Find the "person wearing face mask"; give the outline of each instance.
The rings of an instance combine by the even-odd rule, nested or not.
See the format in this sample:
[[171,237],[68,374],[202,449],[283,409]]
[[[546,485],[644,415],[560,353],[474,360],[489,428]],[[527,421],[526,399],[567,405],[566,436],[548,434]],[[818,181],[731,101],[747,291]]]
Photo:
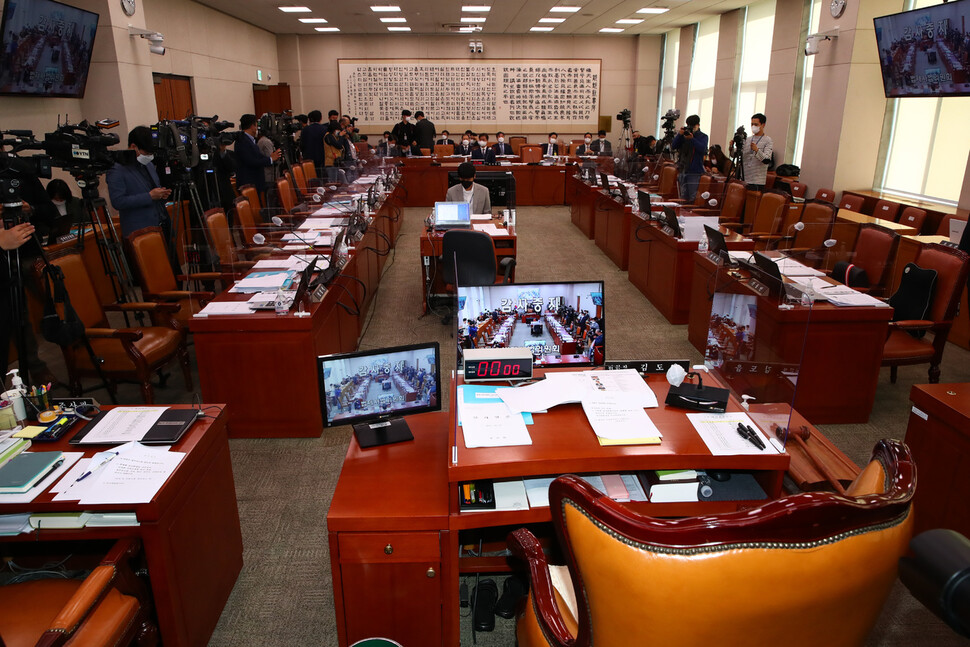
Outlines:
[[436,139],[435,144],[438,145],[447,145],[454,146],[456,142],[450,138],[450,134],[448,130],[443,130],[440,136]]
[[449,188],[444,199],[449,202],[466,202],[470,204],[470,213],[479,214],[491,213],[491,205],[489,192],[487,188],[474,182],[475,174],[475,168],[473,164],[466,162],[459,165],[458,172],[459,183]]
[[56,242],[57,237],[69,233],[73,226],[83,223],[86,219],[83,201],[73,195],[67,183],[61,179],[53,179],[47,184],[46,191],[51,201],[49,205],[40,205],[35,209],[39,214],[42,210],[50,214],[44,223],[40,223],[36,217],[31,220],[37,227],[38,238],[46,244],[50,245]]
[[611,156],[612,152],[611,143],[606,138],[606,130],[598,130],[598,139],[591,144],[590,148],[597,156]]
[[558,139],[557,133],[553,132],[549,134],[547,143],[542,145],[542,156],[555,156],[559,155],[559,147],[557,143]]
[[472,160],[479,160],[486,164],[495,164],[495,153],[489,148],[488,137],[487,133],[479,133],[478,138],[478,147],[472,150]]
[[266,179],[264,168],[273,166],[280,157],[281,151],[276,149],[268,156],[261,152],[256,142],[258,127],[256,115],[252,114],[243,114],[239,122],[240,131],[237,136],[234,148],[237,165],[236,177],[237,185],[253,184],[262,197],[265,205]]
[[752,134],[746,139],[742,154],[742,161],[745,180],[747,184],[747,188],[764,192],[768,168],[772,159],[773,143],[771,138],[765,134],[764,129],[766,118],[764,114],[758,113],[752,116],[750,125]]
[[708,136],[700,130],[700,119],[698,115],[691,115],[686,120],[686,125],[674,138],[671,145],[673,150],[678,152],[678,165],[679,169],[678,180],[680,187],[680,198],[690,202],[694,201],[697,188],[700,178],[704,171],[703,159],[708,149]]
[[414,114],[417,121],[414,127],[414,132],[413,137],[419,149],[423,148],[432,152],[436,134],[436,130],[434,124],[425,115],[423,111],[419,110]]
[[584,134],[584,143],[578,146],[576,150],[576,155],[581,156],[585,156],[594,155],[593,151],[591,151],[590,146],[592,142],[592,134],[588,132]]
[[[112,206],[118,211],[123,236],[127,236],[133,232],[146,227],[156,226],[162,228],[167,242],[171,239],[171,225],[165,206],[165,201],[172,191],[161,186],[153,160],[154,145],[150,128],[143,126],[137,126],[129,133],[128,148],[136,154],[135,160],[125,164],[117,163],[106,173],[106,181]],[[263,184],[262,168],[259,168],[258,183]],[[255,116],[252,125],[255,129]],[[252,148],[257,147],[253,141]]]
[[411,111],[405,108],[401,113],[401,121],[397,123],[392,127],[391,132],[402,147],[410,145],[414,138],[414,126],[411,122]]
[[472,155],[474,147],[472,143],[472,137],[466,133],[462,138],[460,143],[456,146],[454,154],[457,155],[468,156]]
[[511,146],[506,141],[506,135],[502,132],[497,133],[497,143],[492,148],[493,153],[496,155],[512,155],[513,153]]

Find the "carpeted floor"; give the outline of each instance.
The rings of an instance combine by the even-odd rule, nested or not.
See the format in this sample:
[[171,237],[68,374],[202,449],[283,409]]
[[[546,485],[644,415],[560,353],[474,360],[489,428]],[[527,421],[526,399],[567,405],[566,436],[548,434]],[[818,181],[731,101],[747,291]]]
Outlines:
[[[327,539],[326,514],[351,434],[348,426],[325,431],[322,438],[307,440],[232,440],[231,448],[244,545],[245,565],[210,642],[211,646],[256,646],[337,645]],[[686,326],[670,326],[620,270],[570,223],[568,207],[536,207],[519,209],[517,282],[569,280],[605,280],[607,358],[689,357],[694,362],[702,361],[699,353],[688,343]],[[436,316],[420,317],[421,303],[418,245],[425,209],[408,209],[395,252],[382,278],[360,346],[364,349],[438,340],[443,350],[442,375],[454,368],[455,357],[444,349],[455,348],[449,331]],[[890,385],[887,370],[881,373],[875,408],[868,424],[823,426],[822,430],[856,463],[865,462],[875,441],[883,437],[904,438],[909,411],[908,395],[912,384],[926,382],[926,367],[901,368],[897,385]],[[867,645],[874,646],[960,645],[966,643],[912,599],[898,583]],[[970,354],[950,343],[944,360],[942,382],[970,381]],[[496,631],[476,637],[478,646],[514,646],[514,622],[496,618]],[[168,387],[157,392],[159,402],[191,402],[176,371]],[[42,354],[58,377],[65,372],[58,353],[45,346]],[[122,387],[124,402],[140,402],[137,387]],[[467,620],[462,629],[462,645],[473,644]],[[450,406],[446,391],[444,407]]]

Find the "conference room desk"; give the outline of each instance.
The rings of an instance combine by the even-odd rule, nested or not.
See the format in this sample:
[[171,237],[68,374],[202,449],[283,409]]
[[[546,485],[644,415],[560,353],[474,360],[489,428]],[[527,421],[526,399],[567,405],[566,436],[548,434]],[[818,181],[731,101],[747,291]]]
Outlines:
[[605,197],[593,187],[587,184],[574,174],[570,174],[566,179],[572,199],[570,203],[570,210],[571,222],[589,239],[594,239],[595,229],[594,213],[596,204],[600,199]]
[[[453,285],[454,277],[448,278],[443,275],[441,257],[443,253],[443,231],[425,231],[421,235],[419,250],[421,267],[422,313],[429,312],[428,297],[438,297],[446,295],[454,295],[454,290],[446,285]],[[515,226],[509,226],[506,234],[492,235],[495,252],[497,272],[496,279],[503,277],[499,263],[505,258],[515,259],[517,254],[517,240]],[[498,228],[502,228],[502,219],[494,216],[491,222]],[[514,265],[510,277],[514,283]],[[479,221],[473,221],[473,224],[485,224]]]
[[[639,289],[671,324],[688,324],[692,306],[691,293],[692,278],[696,271],[693,257],[698,248],[698,242],[675,238],[666,232],[659,225],[648,221],[640,214],[632,214],[629,225],[629,281]],[[722,228],[729,250],[754,250],[754,241]]]
[[[309,306],[309,316],[297,316],[295,308],[283,316],[267,309],[243,315],[214,315],[192,317],[188,327],[193,335],[203,400],[226,402],[230,437],[320,437],[324,424],[320,408],[316,355],[355,351],[362,326],[377,288],[384,259],[381,255],[399,226],[394,220],[395,209],[393,201],[385,200],[365,234],[352,250],[348,262],[330,285],[322,300]],[[252,295],[225,291],[216,298],[221,301],[247,301]],[[318,248],[319,253],[329,254],[329,248]]]
[[602,251],[623,271],[628,269],[630,258],[630,245],[631,225],[633,214],[633,208],[624,205],[616,199],[609,197],[599,189],[595,191],[600,194],[594,201],[593,216],[594,241],[597,247]]
[[[476,172],[494,172],[511,171],[515,179],[516,187],[516,206],[559,205],[564,204],[565,188],[565,179],[568,167],[564,162],[551,165],[534,165],[515,162],[510,164],[490,165],[476,165]],[[444,201],[448,186],[448,172],[456,172],[460,162],[444,160],[440,162],[431,162],[425,165],[404,165],[401,169],[405,203],[407,207],[433,206],[435,202]]]
[[905,199],[896,195],[870,190],[844,190],[842,195],[854,195],[864,199],[862,210],[866,213],[874,213],[876,203],[880,200],[886,200],[901,205],[900,212],[908,206],[912,206],[926,211],[927,217],[923,227],[923,232],[937,232],[940,223],[945,216],[958,213],[956,207],[926,201]]
[[[135,537],[141,539],[162,642],[168,647],[201,647],[207,644],[241,570],[243,562],[243,548],[226,427],[226,410],[216,411],[221,405],[202,405],[209,417],[199,419],[171,449],[186,454],[175,470],[150,502],[141,504],[81,505],[75,501],[54,501],[51,492],[43,493],[30,503],[0,505],[1,514],[23,513],[134,512],[140,525],[73,529],[35,530],[28,534],[0,538],[0,545],[15,552],[18,544],[30,544],[32,552],[43,542],[51,542],[51,554],[74,552],[67,543]],[[87,457],[102,450],[103,446],[74,447],[67,442],[82,425],[77,424],[57,442],[35,446],[38,451],[84,451]],[[171,405],[175,408],[191,408],[187,405]]]
[[[887,307],[839,307],[820,300],[810,308],[799,305],[787,310],[779,309],[777,298],[758,296],[754,362],[769,361],[800,365],[794,407],[813,424],[842,423],[863,423],[868,421],[874,401],[888,325],[894,311]],[[691,304],[688,331],[689,342],[703,354],[706,350],[712,303],[710,295],[716,291],[757,295],[746,283],[729,278],[722,271],[715,281],[716,266],[705,253],[693,253],[694,270],[690,293]]]
[[[463,557],[462,545],[484,543],[484,551],[502,551],[508,531],[527,524],[546,539],[553,536],[548,506],[514,511],[459,511],[459,484],[480,479],[517,479],[575,473],[624,473],[653,469],[705,468],[751,470],[768,497],[763,500],[651,504],[646,502],[625,504],[637,511],[656,516],[698,515],[744,509],[781,496],[783,476],[795,460],[795,454],[712,456],[681,409],[658,407],[647,412],[664,435],[660,445],[600,446],[579,404],[568,404],[537,415],[529,430],[533,445],[526,446],[467,449],[455,423],[455,410],[407,417],[415,441],[363,450],[352,439],[327,517],[339,646],[344,647],[366,637],[383,636],[407,645],[459,645],[459,578],[466,573],[508,572],[512,567],[506,556]],[[664,402],[668,387],[663,375],[647,378],[660,403]],[[456,401],[457,378],[453,381],[451,403]],[[729,410],[740,410],[733,400]]]
[[[890,279],[890,285],[886,296],[893,294],[898,287],[905,267],[908,263],[915,262],[919,249],[924,245],[944,242],[949,240],[949,236],[931,235],[906,235],[900,237]],[[967,290],[965,287],[960,299],[960,307],[948,337],[948,341],[966,349],[970,349],[970,307],[967,306],[968,302]]]
[[919,233],[912,227],[895,222],[858,213],[845,209],[838,209],[836,220],[833,225],[831,237],[839,242],[839,246],[830,252],[828,261],[829,265],[841,260],[846,260],[855,248],[861,224],[875,224],[890,230],[899,235],[914,235]]

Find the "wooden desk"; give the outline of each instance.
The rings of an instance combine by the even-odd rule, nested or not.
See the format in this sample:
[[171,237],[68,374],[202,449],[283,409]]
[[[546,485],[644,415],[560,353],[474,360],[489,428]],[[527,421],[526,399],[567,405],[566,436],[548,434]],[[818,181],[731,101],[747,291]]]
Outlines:
[[840,243],[839,250],[845,250],[841,255],[837,252],[831,252],[829,261],[833,263],[839,260],[847,260],[846,255],[855,249],[860,227],[863,224],[877,224],[900,235],[914,235],[918,233],[913,227],[861,214],[845,209],[839,209],[832,230],[832,237]]
[[[692,277],[695,271],[693,257],[698,248],[698,242],[674,238],[657,225],[649,222],[639,214],[633,214],[630,220],[629,253],[630,262],[628,278],[672,324],[688,324],[692,304],[691,297]],[[754,241],[723,229],[730,250],[754,250]]]
[[910,397],[913,404],[905,437],[905,441],[910,448],[916,463],[919,483],[914,500],[915,519],[914,534],[933,528],[949,528],[970,536],[970,501],[966,496],[966,478],[970,464],[970,384],[935,384],[913,385]]
[[873,214],[876,202],[880,200],[887,200],[899,204],[904,208],[911,205],[927,212],[927,217],[923,227],[924,232],[936,232],[940,223],[945,215],[957,213],[957,208],[932,202],[905,199],[895,195],[871,190],[859,189],[855,190],[844,190],[843,195],[855,195],[864,198],[863,211]]
[[[0,513],[105,511],[135,511],[139,526],[44,530],[1,539],[2,543],[37,542],[68,542],[136,536],[142,541],[162,641],[167,646],[203,646],[207,644],[242,567],[242,540],[226,428],[227,416],[222,412],[213,418],[199,420],[172,449],[187,454],[150,503],[131,505],[83,505],[69,501],[53,501],[50,492],[43,493],[30,504],[0,505]],[[37,450],[80,451],[79,447],[67,445],[79,424],[56,443],[37,445]],[[89,457],[104,447],[93,447],[84,451]],[[190,408],[186,405],[173,405],[177,408]]]
[[[566,168],[573,168],[561,163],[549,166],[514,163],[509,165],[476,166],[476,171],[511,171],[516,181],[516,206],[555,205],[564,205]],[[418,166],[405,166],[401,168],[404,188],[406,205],[410,207],[421,206],[433,206],[435,202],[443,200],[448,188],[448,172],[457,172],[458,162],[447,161],[439,164]]]
[[594,238],[595,230],[594,208],[601,195],[597,190],[584,182],[572,173],[568,179],[571,195],[574,196],[570,203],[571,220],[589,240]]
[[[509,479],[570,473],[626,472],[649,469],[706,468],[752,470],[770,499],[780,497],[783,477],[791,459],[787,453],[758,456],[712,456],[680,409],[649,409],[649,415],[665,434],[662,445],[600,447],[578,404],[557,406],[545,414],[537,414],[529,430],[532,446],[468,449],[455,429],[454,411],[408,417],[415,441],[361,451],[352,439],[328,514],[328,525],[339,645],[344,647],[361,638],[380,635],[407,645],[459,645],[457,590],[461,573],[510,571],[506,557],[460,558],[460,544],[495,537],[493,548],[503,547],[508,530],[530,524],[551,524],[548,507],[514,512],[459,512],[458,483],[481,478]],[[626,504],[646,514],[669,516],[712,513],[738,509],[765,501]],[[668,386],[662,375],[648,379],[661,404]],[[457,463],[451,463],[453,446],[457,452]],[[456,403],[455,382],[451,401]]]
[[600,190],[596,190],[597,195],[594,202],[593,218],[594,239],[597,246],[623,271],[627,270],[629,265],[630,247],[631,218],[633,214],[633,208],[623,205],[615,199],[608,196]]
[[[377,234],[378,230],[391,241],[400,227],[401,210],[394,193],[381,205],[367,232],[357,244],[341,274],[333,280],[322,302],[310,305],[308,317],[298,317],[293,310],[284,316],[271,311],[258,311],[247,315],[195,317],[190,321],[199,369],[199,378],[204,400],[228,403],[230,437],[319,437],[324,429],[320,408],[316,356],[355,350],[363,321],[377,289],[384,258],[373,250],[385,250],[387,242]],[[252,295],[224,292],[217,300],[245,301]]]
[[[758,297],[756,335],[759,343],[755,344],[755,361],[774,361],[800,365],[794,407],[813,424],[832,423],[861,423],[867,421],[873,405],[883,350],[892,309],[877,307],[840,307],[819,301],[811,308],[796,306],[789,310],[779,310],[776,298]],[[715,290],[743,294],[756,294],[746,283],[730,280],[722,274],[714,286],[715,265],[706,254],[695,253],[688,333],[689,340],[701,353],[705,353],[711,312],[711,295]]]
[[[454,290],[445,286],[451,285],[454,279],[448,280],[443,274],[441,260],[444,232],[440,231],[429,232],[425,231],[422,235],[419,248],[421,269],[422,313],[429,312],[428,301],[429,292],[432,297],[446,295],[454,295]],[[516,258],[517,251],[516,246],[517,237],[514,227],[509,227],[506,235],[492,235],[495,250],[497,274],[496,278],[503,276],[499,263],[505,258]],[[498,218],[493,218],[492,222],[497,228],[502,228],[502,221]],[[514,283],[514,274],[515,268],[513,265],[511,277]]]

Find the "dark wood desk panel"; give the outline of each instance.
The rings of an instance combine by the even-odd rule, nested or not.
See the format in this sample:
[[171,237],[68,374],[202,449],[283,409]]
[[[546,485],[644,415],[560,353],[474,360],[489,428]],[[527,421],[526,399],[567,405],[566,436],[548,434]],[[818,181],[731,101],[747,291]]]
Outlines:
[[614,200],[610,200],[615,206],[610,207],[608,214],[608,229],[605,252],[610,259],[617,265],[619,269],[624,271],[628,270],[630,253],[630,225],[633,215],[632,208],[621,205]]
[[957,213],[957,208],[935,203],[918,200],[909,200],[893,195],[871,190],[847,190],[843,191],[843,195],[854,195],[864,198],[863,211],[868,214],[874,213],[876,201],[887,200],[902,205],[900,212],[907,206],[913,206],[927,211],[927,217],[921,232],[933,234],[937,231],[940,223],[945,215]]
[[599,191],[574,177],[576,196],[575,201],[570,205],[571,211],[571,220],[588,239],[593,239],[595,234],[595,222],[594,215],[595,205],[599,197]]
[[[757,303],[757,340],[770,343],[755,343],[756,361],[778,361],[800,364],[794,407],[814,424],[867,422],[873,405],[885,340],[893,309],[873,307],[840,307],[819,301],[811,309],[800,306],[780,311],[774,298],[759,297]],[[719,289],[733,292],[755,294],[745,283],[727,280],[723,275],[718,278],[720,285],[714,286],[715,265],[705,254],[695,253],[688,338],[701,353],[705,352],[711,305],[708,295]]]
[[[548,166],[515,163],[508,165],[476,166],[476,171],[482,172],[503,171],[511,171],[516,180],[516,206],[554,205],[564,204],[566,174],[571,167],[561,164]],[[448,188],[448,174],[457,170],[459,163],[450,160],[434,165],[403,166],[401,170],[406,192],[405,202],[408,207],[433,206],[435,202],[443,201]]]
[[970,466],[970,384],[935,384],[913,385],[910,398],[913,403],[905,438],[916,463],[919,485],[914,499],[915,519],[914,534],[934,528],[949,528],[970,536],[970,503],[966,496],[966,477]]
[[[571,174],[572,167],[561,165],[543,166],[515,165],[511,169],[516,180],[516,206],[564,205],[565,197],[565,181],[567,174]],[[508,167],[496,167],[507,169]]]
[[401,168],[401,174],[404,191],[404,200],[406,205],[410,207],[421,206],[432,207],[435,202],[443,201],[448,188],[447,179],[448,169],[457,170],[457,164],[446,166],[405,166]]
[[[201,647],[207,644],[242,567],[242,541],[226,429],[226,415],[224,411],[214,417],[198,420],[173,449],[187,454],[150,503],[129,505],[83,505],[84,510],[96,512],[134,511],[141,525],[132,527],[108,527],[62,530],[40,530],[18,536],[2,538],[2,542],[75,541],[136,536],[142,540],[161,637],[165,645]],[[34,512],[78,512],[81,508],[77,502],[53,500],[53,495],[46,491],[31,503],[0,506],[1,513]],[[67,444],[79,425],[57,442],[45,445],[44,450],[84,451],[89,457],[103,447],[83,448]],[[189,408],[189,405],[173,405],[177,408]]]
[[652,245],[653,237],[648,237],[643,233],[644,229],[658,226],[645,220],[637,214],[630,217],[629,224],[628,280],[642,293],[646,295],[650,252]]

